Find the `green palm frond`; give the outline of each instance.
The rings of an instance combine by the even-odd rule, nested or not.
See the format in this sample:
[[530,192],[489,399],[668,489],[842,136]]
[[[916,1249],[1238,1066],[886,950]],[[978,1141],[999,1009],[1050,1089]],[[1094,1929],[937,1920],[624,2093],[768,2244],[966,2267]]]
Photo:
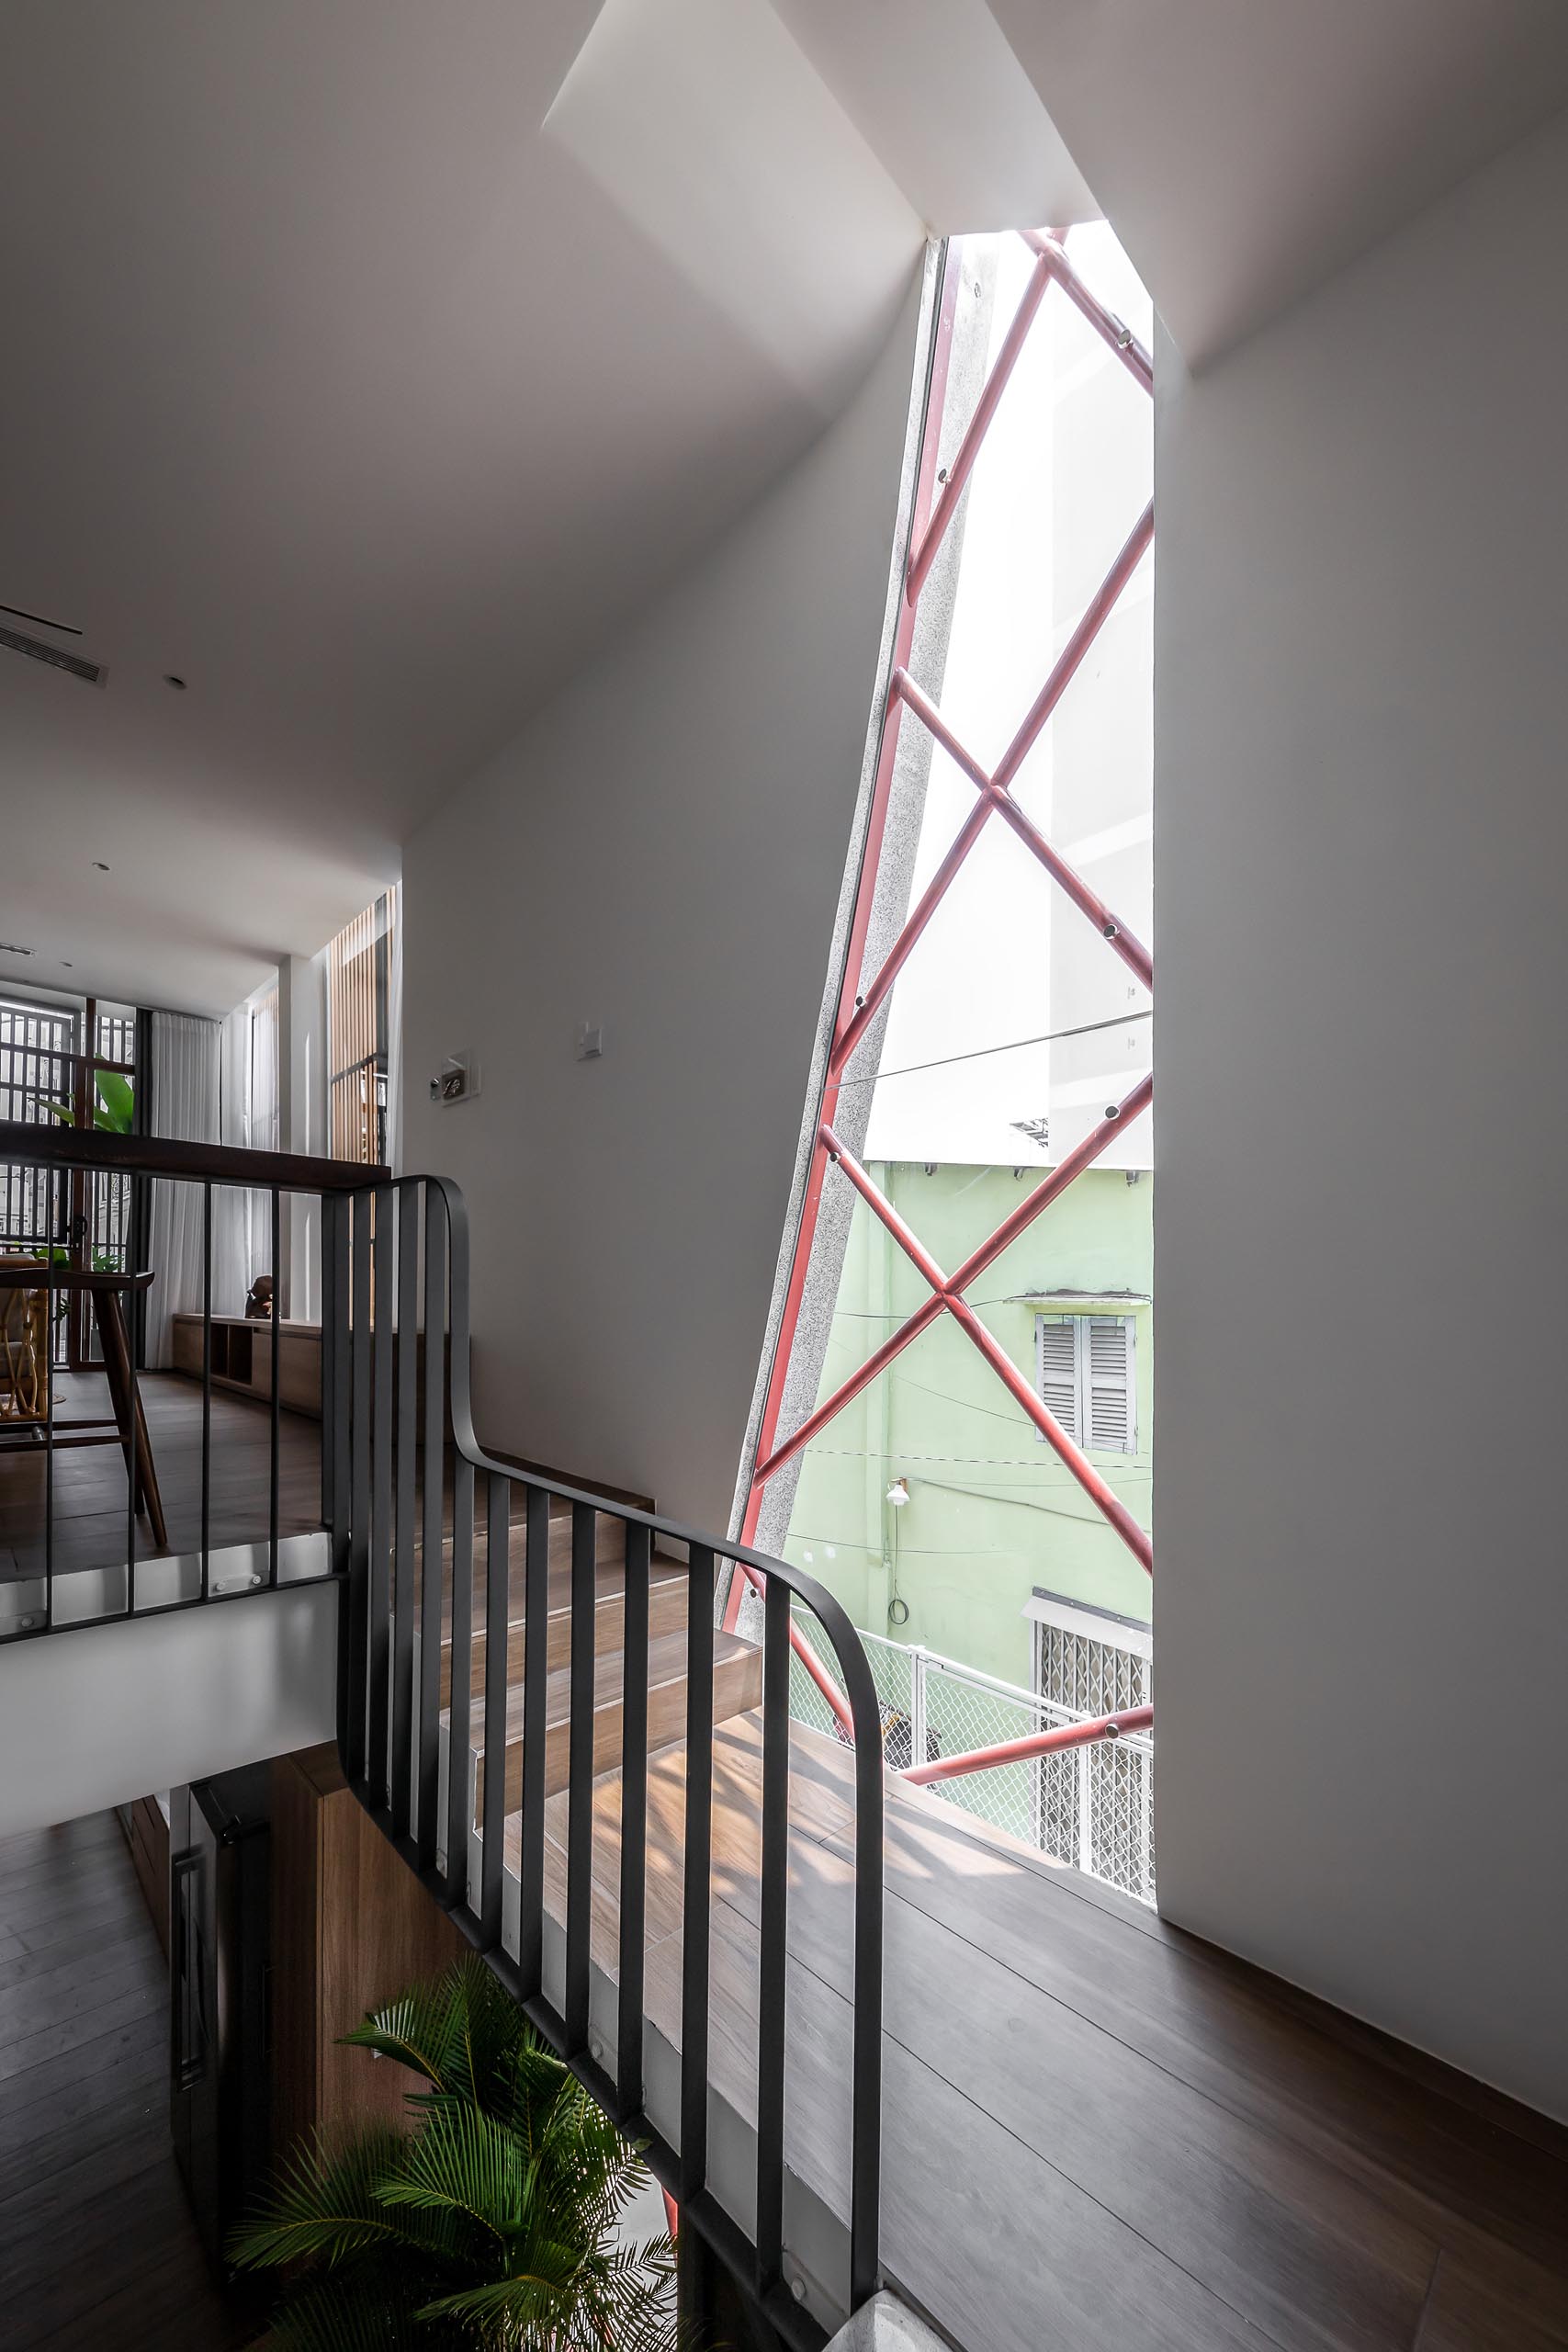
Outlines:
[[526,2345],[548,2343],[554,2352],[671,2352],[678,2338],[673,2324],[673,2256],[664,2265],[646,2260],[643,2251],[626,2248],[609,2260],[598,2256],[563,2288],[546,2273],[520,2267],[505,2278],[431,2300],[421,2311],[421,2318],[475,2324],[469,2341]]
[[518,2144],[504,2127],[471,2105],[445,2101],[429,2107],[421,2131],[403,2146],[396,2169],[381,2180],[378,2194],[386,2206],[447,2213],[472,2223],[501,2245],[521,2225],[524,2170]]
[[534,2041],[532,2030],[494,1975],[477,1956],[466,1955],[438,1979],[413,1985],[400,1998],[341,2038],[345,2043],[379,2052],[423,2075],[435,2090],[468,2098],[490,2111],[498,2111],[510,2082],[512,2063],[520,2047]]
[[401,2234],[397,2221],[389,2214],[379,2193],[388,2169],[400,2158],[404,2144],[400,2134],[384,2127],[370,2131],[341,2152],[331,2153],[320,2145],[298,2155],[281,2171],[267,2212],[239,2228],[229,2240],[228,2256],[238,2266],[247,2267],[276,2267],[310,2257],[332,2267],[365,2250],[394,2241]]
[[519,2352],[546,2345],[558,2352],[675,2352],[673,2250],[668,2236],[634,2248],[616,2244],[616,2222],[648,2177],[641,2159],[560,2062],[544,2047],[492,1972],[468,1958],[369,2018],[344,2041],[394,2058],[420,2080],[408,2093],[409,2134],[377,2128],[343,2151],[310,2150],[281,2177],[267,2211],[238,2233],[230,2251],[245,2267],[288,2268],[278,2352],[357,2352],[372,2345],[429,2352]]
[[445,1979],[413,1984],[400,1999],[370,2016],[341,2039],[343,2044],[363,2048],[394,2060],[439,2086],[450,2070],[454,2002]]

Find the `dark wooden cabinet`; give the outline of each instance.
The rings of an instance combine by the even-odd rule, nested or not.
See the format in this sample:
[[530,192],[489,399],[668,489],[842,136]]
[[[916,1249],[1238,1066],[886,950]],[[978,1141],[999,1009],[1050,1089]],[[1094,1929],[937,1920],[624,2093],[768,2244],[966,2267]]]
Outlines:
[[209,2258],[222,2270],[224,2243],[264,2188],[272,2159],[268,2033],[270,1874],[267,1769],[259,1764],[170,1792],[170,1906],[171,2124],[177,2163]]

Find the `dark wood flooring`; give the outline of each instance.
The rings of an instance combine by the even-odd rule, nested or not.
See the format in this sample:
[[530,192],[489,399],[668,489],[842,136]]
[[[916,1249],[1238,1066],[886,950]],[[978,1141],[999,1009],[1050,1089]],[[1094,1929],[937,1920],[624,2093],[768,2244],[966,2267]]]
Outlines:
[[[971,1817],[894,1780],[887,1790],[883,2258],[892,2278],[970,2352],[1565,2352],[1568,2343],[1568,2131],[1331,2009],[1023,1847],[979,1834]],[[840,1747],[797,1726],[793,1744],[786,2150],[791,2165],[840,2216],[847,2211],[852,1877],[851,1759]],[[716,2087],[745,2117],[754,2113],[761,1739],[757,1718],[740,1716],[716,1733],[714,1784],[711,2062]],[[683,1748],[651,1759],[645,2006],[657,2028],[680,2046]],[[611,1775],[595,1786],[592,1954],[612,1976],[616,1966],[620,1781]],[[566,1798],[547,1804],[547,1902],[564,1917]]]
[[[55,1452],[53,1564],[57,1573],[113,1566],[127,1558],[127,1467],[117,1442]],[[217,1389],[212,1397],[210,1540],[212,1548],[268,1538],[271,1415],[265,1405]],[[199,1385],[177,1374],[147,1374],[141,1382],[173,1555],[191,1555],[200,1550],[202,1396]],[[0,1581],[36,1577],[43,1570],[45,1529],[45,1461],[40,1449],[0,1454]],[[320,1424],[302,1414],[284,1410],[280,1417],[280,1536],[302,1532],[320,1525]],[[62,1416],[108,1415],[107,1387],[102,1374],[64,1375],[58,1380],[56,1410]],[[144,1521],[138,1523],[137,1557],[153,1556],[151,1534]]]
[[0,1841],[0,2344],[17,2352],[225,2352],[255,2334],[226,2312],[207,2267],[171,2150],[168,2125],[168,1982],[165,1963],[117,1819],[108,1813]]

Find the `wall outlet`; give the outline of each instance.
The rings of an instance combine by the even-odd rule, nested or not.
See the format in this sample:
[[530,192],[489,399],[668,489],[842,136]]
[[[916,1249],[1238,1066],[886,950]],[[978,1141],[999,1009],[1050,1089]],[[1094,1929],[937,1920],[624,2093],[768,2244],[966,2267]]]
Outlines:
[[575,1054],[578,1060],[588,1060],[602,1057],[604,1050],[604,1028],[602,1023],[584,1021],[578,1025],[575,1037]]

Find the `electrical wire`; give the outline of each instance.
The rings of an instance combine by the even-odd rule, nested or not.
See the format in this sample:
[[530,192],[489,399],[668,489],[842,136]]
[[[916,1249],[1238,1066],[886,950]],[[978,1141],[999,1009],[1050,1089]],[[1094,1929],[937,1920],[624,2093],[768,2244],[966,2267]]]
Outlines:
[[840,1080],[840,1091],[852,1086],[874,1085],[884,1080],[908,1075],[1052,1042],[1057,1042],[1153,1019],[1152,1008],[1145,1008],[1110,1019],[979,1048],[889,1070],[882,1070],[858,1078]]

